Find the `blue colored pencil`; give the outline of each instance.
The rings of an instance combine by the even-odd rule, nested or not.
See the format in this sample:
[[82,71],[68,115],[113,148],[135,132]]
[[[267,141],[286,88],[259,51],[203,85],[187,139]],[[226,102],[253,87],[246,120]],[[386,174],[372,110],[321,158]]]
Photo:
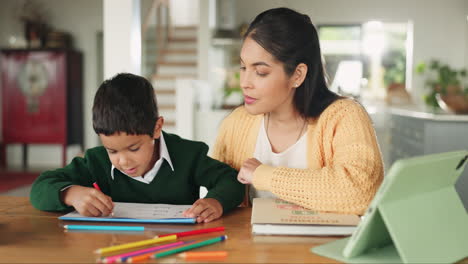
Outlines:
[[144,231],[146,227],[140,226],[113,226],[93,225],[64,225],[64,228],[70,230],[95,230],[116,231]]

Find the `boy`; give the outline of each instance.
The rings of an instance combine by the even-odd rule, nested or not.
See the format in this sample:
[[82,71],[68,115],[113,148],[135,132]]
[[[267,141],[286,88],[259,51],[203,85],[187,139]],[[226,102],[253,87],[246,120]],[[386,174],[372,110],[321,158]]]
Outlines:
[[[108,216],[113,210],[113,201],[118,202],[183,204],[194,204],[184,215],[197,218],[197,222],[210,222],[241,203],[244,195],[244,186],[236,181],[237,172],[227,165],[207,156],[208,147],[204,143],[185,140],[177,136],[162,131],[164,119],[158,115],[157,103],[152,85],[142,77],[127,73],[123,73],[103,82],[96,93],[93,108],[93,128],[99,136],[103,146],[87,150],[84,158],[75,157],[70,164],[63,168],[42,173],[33,184],[30,196],[31,203],[39,210],[56,211],[69,209],[73,207],[81,214],[87,216]],[[209,191],[204,199],[199,199],[199,186],[205,186]],[[92,188],[95,182],[99,188]]]

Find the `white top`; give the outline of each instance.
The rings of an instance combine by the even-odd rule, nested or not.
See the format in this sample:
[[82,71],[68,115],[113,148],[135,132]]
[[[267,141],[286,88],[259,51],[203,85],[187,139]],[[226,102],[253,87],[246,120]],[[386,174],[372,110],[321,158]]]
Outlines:
[[[159,170],[162,164],[164,158],[168,162],[173,172],[174,168],[172,164],[164,138],[162,132],[159,140],[160,144],[160,153],[159,157],[160,157],[155,163],[152,169],[147,172],[143,177],[141,176],[133,177],[128,175],[121,171],[122,173],[135,180],[148,184],[152,182]],[[112,165],[111,172],[111,178],[114,179],[114,169],[116,169],[114,165]]]
[[[307,131],[301,136],[297,142],[281,153],[274,153],[267,135],[264,123],[264,119],[262,119],[254,153],[254,157],[264,164],[276,167],[282,167],[302,169],[307,168],[307,136],[306,138]],[[275,198],[277,196],[268,191],[258,190],[251,184],[249,196],[251,200],[257,197],[271,197]]]

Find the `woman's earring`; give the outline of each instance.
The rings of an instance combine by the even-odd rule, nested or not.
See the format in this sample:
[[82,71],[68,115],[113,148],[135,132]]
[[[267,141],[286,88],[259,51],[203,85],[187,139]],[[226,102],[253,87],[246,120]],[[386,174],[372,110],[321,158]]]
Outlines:
[[295,87],[298,87],[298,85],[299,84],[295,83]]

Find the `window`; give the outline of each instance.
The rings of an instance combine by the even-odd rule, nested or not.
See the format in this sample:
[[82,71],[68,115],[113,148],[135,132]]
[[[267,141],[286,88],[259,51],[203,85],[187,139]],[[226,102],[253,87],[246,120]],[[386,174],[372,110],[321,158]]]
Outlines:
[[319,37],[330,84],[330,89],[345,95],[351,95],[357,97],[385,98],[386,92],[389,86],[395,84],[405,85],[407,78],[406,68],[410,68],[407,58],[407,54],[412,54],[408,51],[409,23],[384,23],[376,21],[371,21],[363,24],[345,25],[322,25],[318,26]]

